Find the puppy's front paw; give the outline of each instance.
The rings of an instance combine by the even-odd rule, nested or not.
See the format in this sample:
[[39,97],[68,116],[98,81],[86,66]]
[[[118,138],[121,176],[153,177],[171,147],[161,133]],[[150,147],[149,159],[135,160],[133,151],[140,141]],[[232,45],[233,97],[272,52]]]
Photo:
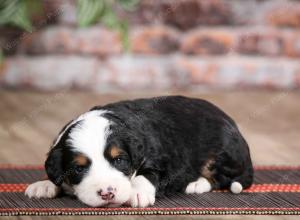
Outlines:
[[29,185],[26,190],[25,193],[29,198],[54,198],[59,192],[59,188],[50,181],[49,180],[45,180],[43,181],[39,181]]
[[136,176],[132,181],[132,191],[129,203],[133,207],[145,207],[153,205],[155,201],[155,187],[151,184],[152,183],[143,176]]
[[140,190],[133,190],[130,200],[130,205],[133,207],[143,207],[152,206],[154,204],[155,200],[155,194],[147,192]]

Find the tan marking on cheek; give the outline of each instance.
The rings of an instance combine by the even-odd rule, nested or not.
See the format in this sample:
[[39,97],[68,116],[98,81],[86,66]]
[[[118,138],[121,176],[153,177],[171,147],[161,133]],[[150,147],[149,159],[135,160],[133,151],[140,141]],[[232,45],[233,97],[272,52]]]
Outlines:
[[76,156],[74,160],[75,161],[77,165],[83,166],[87,165],[88,160],[87,157],[81,154],[77,156]]
[[212,180],[214,172],[212,169],[212,165],[216,162],[215,161],[214,159],[208,159],[204,165],[201,169],[201,176],[202,176],[208,179],[208,180]]
[[121,154],[122,150],[119,148],[115,146],[112,146],[110,150],[110,155],[112,158],[116,158],[117,157]]

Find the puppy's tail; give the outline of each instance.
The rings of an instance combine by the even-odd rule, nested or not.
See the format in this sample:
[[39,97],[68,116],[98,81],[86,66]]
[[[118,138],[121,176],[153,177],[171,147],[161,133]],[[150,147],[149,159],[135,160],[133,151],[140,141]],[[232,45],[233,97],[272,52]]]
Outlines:
[[235,194],[238,194],[242,192],[243,188],[243,186],[241,185],[242,184],[236,181],[235,181],[231,183],[230,187],[230,191]]
[[252,166],[248,166],[250,167],[246,170],[244,172],[241,176],[237,176],[239,177],[233,179],[230,186],[230,191],[235,194],[237,194],[241,193],[243,189],[247,189],[248,188],[252,185],[253,181],[253,168]]

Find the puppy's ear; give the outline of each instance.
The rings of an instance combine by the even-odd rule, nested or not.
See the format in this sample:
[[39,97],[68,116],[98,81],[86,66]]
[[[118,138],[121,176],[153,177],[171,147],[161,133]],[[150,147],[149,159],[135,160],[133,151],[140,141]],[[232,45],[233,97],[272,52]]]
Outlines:
[[72,126],[75,126],[76,122],[73,121],[75,120],[71,120],[64,126],[57,137],[53,143],[53,146],[49,153],[48,152],[48,157],[45,163],[45,167],[49,180],[51,180],[55,185],[59,186],[62,184],[67,173],[64,173],[63,168],[62,158],[63,156],[63,142],[64,144],[67,137],[66,132],[72,128]]
[[48,154],[48,157],[45,163],[45,166],[46,172],[50,181],[52,181],[55,185],[60,186],[62,183],[64,179],[64,175],[62,167],[62,148],[58,147],[53,147]]

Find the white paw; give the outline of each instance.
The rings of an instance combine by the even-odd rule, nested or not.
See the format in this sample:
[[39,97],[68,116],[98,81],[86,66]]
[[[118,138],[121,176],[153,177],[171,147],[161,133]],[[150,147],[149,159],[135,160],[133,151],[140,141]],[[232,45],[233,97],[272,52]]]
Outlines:
[[230,191],[235,194],[237,194],[241,193],[243,189],[242,185],[238,182],[233,182],[230,187]]
[[131,194],[129,204],[130,202],[131,207],[145,207],[153,205],[155,201],[155,187],[151,184],[152,183],[143,176],[136,176],[132,181],[132,192]]
[[155,200],[155,195],[152,193],[137,190],[133,190],[132,193],[130,200],[130,203],[131,207],[143,207],[152,206],[154,204]]
[[59,192],[59,188],[50,181],[49,180],[45,180],[43,181],[39,181],[29,185],[26,190],[25,193],[29,198],[54,198]]
[[200,194],[202,193],[211,191],[212,188],[210,183],[206,178],[200,177],[197,181],[189,183],[185,191],[188,194],[196,193]]

